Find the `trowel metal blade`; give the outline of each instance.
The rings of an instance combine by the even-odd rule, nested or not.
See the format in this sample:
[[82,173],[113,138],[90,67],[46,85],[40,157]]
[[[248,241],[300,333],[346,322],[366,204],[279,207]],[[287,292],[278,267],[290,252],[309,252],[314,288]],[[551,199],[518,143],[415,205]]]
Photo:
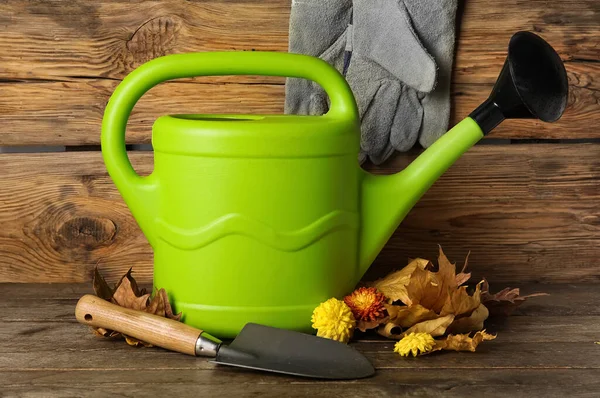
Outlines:
[[222,345],[214,362],[220,364],[299,376],[328,379],[354,379],[372,376],[375,371],[370,362],[361,354],[353,348],[345,344],[328,339],[292,331],[255,324],[249,322],[229,346]]

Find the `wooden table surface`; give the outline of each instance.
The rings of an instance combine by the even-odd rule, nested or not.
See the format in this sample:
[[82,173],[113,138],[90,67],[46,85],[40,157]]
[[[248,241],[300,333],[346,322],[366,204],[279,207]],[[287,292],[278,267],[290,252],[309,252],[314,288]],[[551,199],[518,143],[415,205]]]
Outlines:
[[204,396],[209,397],[256,396],[267,397],[300,396],[320,397],[437,396],[462,397],[525,396],[529,397],[568,396],[598,397],[600,393],[600,344],[600,290],[597,285],[556,284],[523,286],[523,293],[543,291],[552,295],[529,300],[511,318],[487,321],[488,330],[498,334],[497,340],[482,344],[476,353],[445,352],[417,358],[402,358],[391,351],[395,342],[368,335],[352,344],[371,360],[377,370],[375,377],[353,381],[321,381],[283,376],[213,365],[205,359],[191,357],[157,348],[133,348],[120,341],[109,341],[95,337],[87,327],[75,321],[74,310],[77,299],[92,290],[88,284],[0,284],[0,397],[30,397],[115,396],[119,397],[162,396]]

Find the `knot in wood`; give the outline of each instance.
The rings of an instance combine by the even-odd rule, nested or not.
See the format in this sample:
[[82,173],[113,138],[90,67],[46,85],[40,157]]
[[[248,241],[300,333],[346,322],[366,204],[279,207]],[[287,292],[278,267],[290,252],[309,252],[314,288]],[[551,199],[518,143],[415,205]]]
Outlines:
[[58,228],[57,237],[61,241],[61,246],[68,248],[77,248],[84,247],[89,250],[105,244],[111,242],[115,235],[117,229],[115,223],[109,219],[105,218],[81,217],[76,217],[66,221]]

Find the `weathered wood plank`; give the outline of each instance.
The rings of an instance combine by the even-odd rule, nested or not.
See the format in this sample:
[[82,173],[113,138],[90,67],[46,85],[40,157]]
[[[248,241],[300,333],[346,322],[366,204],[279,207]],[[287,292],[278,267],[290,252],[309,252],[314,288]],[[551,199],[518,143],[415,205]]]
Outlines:
[[[391,350],[392,343],[364,343],[357,347],[372,363],[378,369],[473,369],[486,368],[519,369],[600,369],[600,347],[592,341],[585,343],[505,343],[496,340],[480,345],[476,353],[441,352],[422,357],[417,360],[405,360]],[[64,350],[35,350],[4,352],[0,358],[0,370],[64,369],[69,370],[102,369],[119,368],[123,370],[132,369],[162,368],[193,369],[214,369],[215,365],[202,358],[193,357],[156,348],[143,349],[130,347],[121,341],[102,341],[97,344],[104,345],[104,349],[92,348],[91,340],[98,338],[89,334],[85,341],[73,341],[72,348]],[[61,337],[68,340],[70,336]]]
[[[99,144],[101,123],[105,106],[118,81],[110,80],[73,79],[59,82],[0,83],[0,115],[4,122],[0,130],[0,145],[90,145]],[[197,79],[193,83],[173,82],[157,86],[144,96],[135,108],[129,123],[127,138],[128,143],[150,143],[152,125],[158,116],[173,113],[259,113],[270,114],[283,113],[284,86],[275,84],[202,84]],[[547,123],[531,120],[511,120],[500,125],[488,138],[537,138],[582,139],[600,137],[600,129],[591,128],[589,121],[600,112],[600,64],[592,66],[580,74],[570,74],[571,86],[569,105],[562,119],[556,123]],[[452,97],[453,104],[452,125],[466,116],[488,96],[492,86],[487,84],[459,84],[453,86]]]
[[[142,281],[149,278],[152,259],[151,249],[105,171],[100,154],[96,152],[81,152],[44,155],[0,155],[0,170],[4,171],[0,179],[0,185],[11,188],[4,189],[0,195],[3,210],[0,214],[0,221],[4,226],[0,233],[0,266],[3,280],[26,282],[38,281],[59,282],[64,278],[71,281],[80,280],[90,280],[95,265],[99,263],[108,274],[123,274],[123,267],[135,266]],[[152,167],[149,154],[136,154],[131,159],[141,173],[149,173]]]
[[170,53],[197,51],[232,50],[279,50],[287,48],[287,38],[289,6],[288,1],[272,0],[258,2],[246,1],[145,1],[99,1],[92,4],[86,1],[46,2],[12,1],[3,3],[0,8],[1,22],[5,26],[0,44],[1,63],[0,76],[14,78],[44,78],[62,76],[98,76],[110,78],[120,78],[142,63],[156,57]]
[[[85,294],[93,293],[91,283],[77,283],[73,284],[57,283],[50,284],[28,283],[2,283],[0,287],[0,321],[41,321],[45,322],[54,321],[74,321],[73,313],[76,300]],[[540,292],[548,293],[548,296],[540,296],[526,302],[513,314],[513,318],[517,316],[546,317],[587,316],[600,316],[599,300],[600,290],[597,284],[527,284],[519,282],[505,283],[496,283],[492,280],[491,287],[493,293],[507,287],[519,287],[524,295]],[[108,278],[109,283],[117,282],[116,278]],[[146,285],[148,289],[152,286]]]
[[297,397],[342,397],[355,398],[367,396],[379,397],[428,396],[461,397],[474,395],[489,397],[522,396],[532,397],[569,396],[596,397],[600,386],[600,370],[571,369],[549,370],[471,369],[467,371],[447,369],[416,370],[404,369],[400,372],[394,370],[380,369],[373,378],[363,380],[322,382],[274,375],[267,375],[220,368],[214,371],[184,370],[156,370],[140,369],[135,371],[135,376],[118,370],[68,371],[54,370],[0,372],[4,392],[16,397],[25,396],[29,397],[36,394],[59,396],[123,396],[140,395],[213,396],[217,394],[226,396]]
[[[597,183],[600,158],[600,145],[594,144],[572,145],[544,145],[478,146],[466,154],[425,196],[407,218],[390,241],[368,276],[372,279],[393,268],[404,266],[406,258],[416,256],[435,258],[438,243],[442,245],[452,260],[459,261],[471,250],[471,265],[476,277],[487,276],[491,281],[571,282],[598,281],[600,271],[596,268],[600,187]],[[0,282],[80,282],[90,280],[93,268],[99,262],[109,278],[115,278],[134,265],[141,282],[151,281],[151,251],[107,174],[99,153],[7,154],[0,156],[0,185],[6,188],[0,192],[3,210],[0,214]],[[131,158],[140,172],[145,174],[151,171],[151,153],[135,153]],[[375,171],[381,173],[400,169],[414,155],[407,155]]]
[[[104,106],[119,79],[147,60],[169,53],[216,50],[286,50],[289,0],[261,2],[206,0],[192,3],[183,1],[147,2],[135,6],[123,1],[100,1],[93,4],[78,2],[35,3],[14,0],[0,5],[0,22],[4,22],[5,32],[0,41],[0,113],[5,122],[0,130],[0,145],[98,144],[100,122]],[[492,137],[499,138],[597,138],[599,129],[589,129],[589,119],[600,111],[598,93],[600,51],[595,44],[600,38],[599,8],[595,0],[554,2],[538,1],[523,2],[512,0],[494,5],[484,0],[475,0],[464,6],[454,72],[454,123],[464,117],[485,98],[502,65],[509,35],[520,28],[538,31],[555,46],[565,60],[575,60],[567,65],[571,83],[570,107],[562,121],[556,124],[545,124],[528,121],[514,121],[501,126]],[[282,79],[241,77],[207,80],[213,82],[263,82],[272,85],[245,85],[205,87],[168,84],[153,90],[137,107],[128,137],[130,143],[150,142],[150,126],[157,115],[180,111],[271,113],[281,113],[283,106],[283,87],[271,83],[282,83]],[[494,20],[494,29],[490,33],[489,20]]]
[[[75,300],[67,302],[46,304],[28,303],[30,307],[15,306],[1,307],[2,311],[12,313],[2,316],[3,327],[0,331],[0,340],[10,344],[0,344],[0,353],[29,352],[34,345],[37,352],[51,352],[76,349],[84,350],[105,351],[119,350],[124,342],[107,342],[92,336],[91,330],[84,325],[77,324],[74,317]],[[498,334],[497,341],[503,344],[574,343],[591,344],[598,339],[600,332],[600,319],[599,315],[589,316],[522,316],[490,319],[484,324],[489,333]],[[356,334],[354,344],[358,349],[376,352],[387,352],[393,350],[394,341],[385,339],[373,332]],[[40,309],[32,311],[33,304]]]
[[457,46],[454,78],[456,82],[468,82],[491,83],[495,81],[498,73],[497,69],[505,60],[508,42],[512,34],[520,30],[528,30],[539,34],[552,45],[565,61],[597,61],[600,57],[600,50],[597,45],[600,29],[597,22],[600,17],[600,7],[597,1],[592,0],[579,3],[572,1],[554,1],[534,0],[525,2],[518,0],[512,0],[495,3],[485,0],[470,0],[461,3],[464,12],[460,20],[460,31],[457,37]]
[[[23,0],[13,0],[0,5],[4,33],[0,41],[0,76],[4,78],[47,78],[77,76],[120,78],[143,62],[158,56],[177,52],[224,50],[263,50],[286,51],[290,2],[286,0],[270,0],[262,2],[210,0],[190,2],[178,0],[160,2],[154,1],[98,1],[91,4],[82,1],[33,3]],[[455,78],[457,82],[493,82],[505,56],[507,44],[511,34],[519,30],[533,30],[544,36],[566,60],[599,60],[600,52],[596,44],[600,37],[598,19],[600,8],[595,0],[567,0],[559,2],[509,0],[498,3],[481,0],[471,0],[464,5],[460,21]]]
[[[100,143],[100,128],[105,106],[119,81],[99,79],[44,83],[22,83],[0,84],[0,115],[6,122],[0,129],[0,145],[44,145],[54,143],[65,145],[87,145]],[[129,123],[127,138],[128,143],[149,143],[151,138],[151,127],[158,116],[171,113],[283,113],[284,93],[284,85],[202,84],[177,83],[160,84],[143,97],[135,108]]]

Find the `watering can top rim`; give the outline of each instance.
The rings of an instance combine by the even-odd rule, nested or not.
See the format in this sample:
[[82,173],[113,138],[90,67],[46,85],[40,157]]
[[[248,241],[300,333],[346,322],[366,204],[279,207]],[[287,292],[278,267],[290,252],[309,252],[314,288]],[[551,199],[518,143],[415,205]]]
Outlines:
[[194,155],[277,158],[282,157],[303,158],[348,155],[356,156],[360,148],[360,129],[358,119],[333,117],[328,115],[318,116],[243,114],[177,114],[160,116],[155,122],[152,129],[152,143],[155,151],[165,153]]

